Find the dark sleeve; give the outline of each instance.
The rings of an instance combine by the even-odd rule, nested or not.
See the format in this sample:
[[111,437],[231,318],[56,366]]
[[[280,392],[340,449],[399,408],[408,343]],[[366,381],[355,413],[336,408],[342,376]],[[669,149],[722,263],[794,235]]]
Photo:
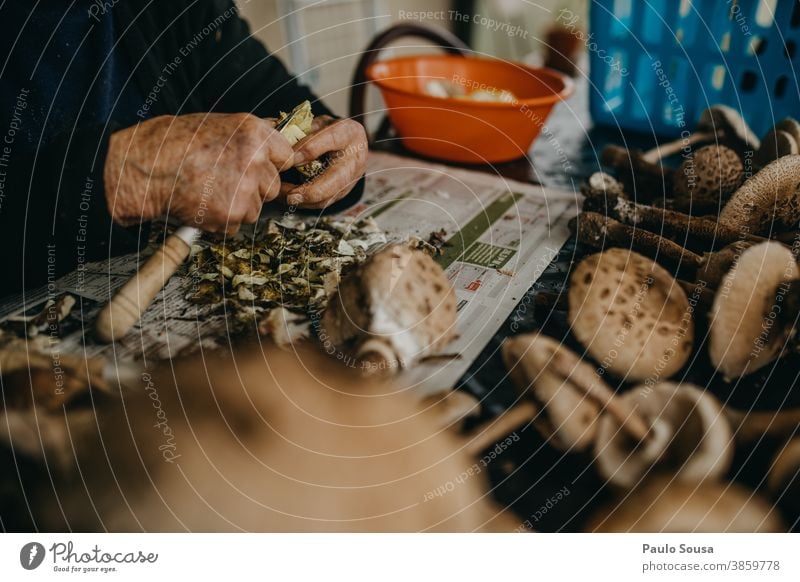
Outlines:
[[204,17],[203,27],[214,29],[208,35],[202,55],[203,61],[200,65],[205,73],[200,88],[210,110],[220,112],[248,112],[261,117],[275,117],[281,111],[287,112],[304,100],[310,100],[315,115],[332,114],[327,108],[306,86],[299,83],[278,58],[268,52],[265,46],[251,35],[249,26],[238,14],[235,4],[230,0],[212,0],[206,4],[212,7]]
[[0,191],[0,242],[5,269],[0,281],[0,295],[49,283],[84,262],[106,258],[111,253],[118,254],[138,249],[140,233],[147,234],[139,228],[123,228],[112,223],[104,193],[103,171],[110,134],[118,128],[99,125],[84,127],[67,135],[59,136],[35,154],[15,156],[12,147],[7,167],[0,168],[2,184]]

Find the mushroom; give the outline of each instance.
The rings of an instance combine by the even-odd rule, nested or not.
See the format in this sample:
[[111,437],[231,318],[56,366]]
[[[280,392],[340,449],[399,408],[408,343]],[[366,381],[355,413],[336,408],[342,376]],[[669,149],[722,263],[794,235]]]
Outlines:
[[530,397],[540,410],[532,422],[538,431],[555,446],[563,451],[583,451],[594,442],[597,422],[602,412],[607,412],[635,438],[644,439],[647,433],[647,427],[614,393],[589,364],[583,361],[567,347],[553,339],[537,333],[509,337],[503,344],[502,357],[510,376],[522,397]]
[[798,143],[791,133],[774,128],[766,134],[761,143],[761,147],[755,152],[754,162],[757,167],[763,167],[776,160],[784,156],[793,155],[800,153]]
[[629,150],[610,143],[603,148],[600,158],[601,163],[614,169],[626,192],[636,199],[645,202],[653,199],[657,193],[663,192],[671,183],[673,170],[660,164],[657,160],[649,159],[646,154],[638,150]]
[[586,179],[585,183],[581,185],[581,192],[587,199],[605,199],[628,198],[622,183],[606,172],[595,172]]
[[756,152],[754,158],[754,162],[757,167],[762,167],[777,159],[786,155],[791,155],[800,153],[800,124],[793,118],[787,117],[776,124],[765,136],[761,141],[761,145]]
[[741,443],[750,443],[764,438],[783,439],[790,438],[797,433],[798,427],[800,427],[800,408],[793,408],[771,411],[742,411],[726,406],[726,415],[737,441]]
[[455,338],[456,302],[454,292],[441,267],[427,253],[395,243],[373,255],[340,283],[338,291],[331,299],[321,321],[319,336],[327,352],[358,359],[364,368],[371,371],[395,371],[434,353]]
[[767,236],[779,232],[796,228],[800,213],[800,199],[798,195],[798,186],[800,182],[800,155],[787,155],[770,163],[745,182],[733,195],[721,211],[719,218],[720,222],[730,227],[745,232]]
[[693,145],[707,141],[714,141],[726,143],[737,152],[758,149],[760,145],[760,141],[741,115],[730,106],[718,104],[712,106],[701,112],[694,132],[689,135],[665,144],[660,144],[643,155],[651,163],[689,149]]
[[622,249],[612,249],[592,255],[583,260],[573,272],[570,279],[568,318],[575,336],[604,370],[631,381],[666,378],[678,371],[688,360],[693,346],[694,326],[686,294],[677,282],[661,267],[652,261],[636,253]]
[[772,462],[767,479],[768,489],[773,498],[779,503],[786,506],[794,515],[800,513],[800,438],[795,438],[787,443],[776,455]]
[[422,409],[433,415],[435,426],[445,429],[453,428],[458,431],[468,418],[477,417],[481,411],[480,402],[473,396],[463,390],[449,390],[432,394],[422,399],[420,405]]
[[584,212],[569,221],[569,228],[576,235],[577,241],[597,249],[602,249],[610,247],[621,247],[633,249],[637,252],[655,259],[673,269],[695,269],[702,265],[702,257],[698,254],[665,237],[647,230],[628,225],[616,219],[594,212]]
[[603,532],[715,533],[719,532],[744,533],[785,531],[785,527],[777,511],[755,493],[737,484],[708,481],[699,484],[674,481],[664,478],[656,478],[649,481],[624,498],[598,510],[586,526],[586,531]]
[[715,297],[711,312],[709,350],[711,362],[727,381],[754,372],[776,359],[787,347],[787,343],[794,334],[794,324],[797,314],[796,298],[800,289],[800,273],[794,256],[789,249],[777,242],[765,242],[753,246],[744,251],[723,279]]
[[713,395],[693,385],[662,382],[654,385],[641,385],[624,394],[621,398],[650,424],[651,436],[645,441],[632,440],[620,431],[617,423],[611,418],[603,418],[599,425],[595,445],[596,465],[599,473],[612,484],[629,490],[651,473],[668,473],[682,480],[698,481],[722,476],[729,468],[732,458],[732,434],[721,405]]
[[583,211],[596,211],[623,223],[655,234],[666,240],[675,241],[684,241],[687,248],[697,251],[708,251],[718,246],[725,245],[742,239],[746,240],[750,239],[765,240],[761,237],[755,237],[721,224],[715,219],[694,216],[681,212],[637,203],[628,199],[610,197],[603,199],[596,197],[586,197],[583,204]]
[[685,159],[673,176],[673,207],[699,214],[716,209],[727,201],[743,182],[745,177],[744,167],[737,153],[730,148],[720,145],[710,145],[701,148]]

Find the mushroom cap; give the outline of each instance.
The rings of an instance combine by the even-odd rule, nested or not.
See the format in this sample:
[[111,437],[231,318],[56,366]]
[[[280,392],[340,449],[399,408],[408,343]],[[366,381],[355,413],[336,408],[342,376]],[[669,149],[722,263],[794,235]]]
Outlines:
[[792,155],[800,153],[797,141],[793,135],[776,127],[769,131],[762,140],[761,146],[755,153],[754,161],[757,166],[762,167],[779,158],[788,155]]
[[615,248],[588,257],[580,263],[571,275],[569,293],[569,319],[574,335],[601,366],[618,376],[635,381],[667,378],[679,370],[688,360],[693,346],[694,326],[685,292],[666,270],[651,260],[626,249]]
[[732,228],[738,228],[745,234],[755,234],[768,236],[782,229],[794,229],[800,216],[800,198],[797,191],[800,180],[800,155],[789,155],[780,158],[768,164],[745,182],[734,194],[720,212],[719,221]]
[[742,533],[765,532],[782,532],[786,530],[776,510],[755,493],[737,484],[708,481],[699,484],[674,481],[664,478],[657,478],[649,481],[620,501],[616,501],[601,509],[590,519],[585,531],[603,532],[715,533],[719,532]]
[[751,246],[741,254],[731,270],[724,277],[715,297],[710,314],[709,354],[713,365],[728,379],[736,378],[753,372],[772,362],[783,350],[792,328],[782,325],[779,319],[781,304],[789,282],[800,276],[796,261],[790,250],[780,243],[769,241]]
[[774,127],[774,129],[784,131],[792,136],[797,144],[800,145],[800,122],[791,117],[787,117],[778,122]]
[[731,194],[737,190],[744,180],[744,167],[738,154],[731,148],[720,145],[708,145],[697,150],[694,155],[684,160],[673,176],[673,196],[679,205],[689,207],[693,202],[702,205],[727,201]]
[[622,398],[652,423],[653,436],[641,443],[633,442],[622,431],[614,419],[604,415],[599,424],[595,445],[596,465],[599,473],[611,483],[626,489],[634,487],[643,479],[652,473],[668,473],[680,480],[696,482],[721,476],[728,470],[732,459],[732,432],[720,404],[714,396],[693,385],[662,382],[653,386],[641,385],[624,394]]
[[558,449],[580,451],[585,449],[594,441],[600,410],[598,403],[586,396],[586,389],[579,388],[576,384],[600,386],[611,392],[589,364],[583,361],[567,347],[552,338],[536,333],[510,337],[502,345],[502,357],[512,379],[521,396],[530,395],[542,409],[533,422],[538,431]]
[[331,299],[321,321],[320,339],[325,343],[329,342],[336,348],[359,357],[367,353],[380,353],[383,360],[391,358],[386,364],[393,369],[404,367],[444,346],[455,337],[456,305],[455,294],[441,267],[427,253],[396,243],[375,254],[342,281],[337,292]]
[[724,133],[724,139],[731,142],[739,150],[750,149],[754,150],[760,148],[760,141],[737,110],[729,106],[718,104],[710,107],[702,112],[698,120],[697,129]]

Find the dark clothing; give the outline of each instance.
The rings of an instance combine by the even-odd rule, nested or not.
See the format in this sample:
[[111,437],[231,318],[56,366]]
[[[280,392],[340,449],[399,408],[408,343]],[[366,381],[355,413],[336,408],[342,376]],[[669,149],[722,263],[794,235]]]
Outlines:
[[[0,35],[0,54],[9,56],[0,81],[0,110],[8,115],[7,126],[13,120],[16,107],[18,128],[13,138],[13,156],[35,153],[38,147],[45,146],[58,136],[72,131],[73,127],[91,123],[104,123],[109,119],[124,126],[137,123],[137,110],[143,101],[140,87],[134,82],[127,82],[133,70],[123,46],[118,44],[113,18],[110,11],[91,19],[88,11],[93,4],[91,0],[75,0],[69,4],[61,0],[42,0],[38,3],[7,2],[0,11],[4,22],[20,24],[12,29],[13,34]],[[19,111],[19,105],[24,105],[24,113]]]
[[[104,196],[103,171],[109,136],[115,131],[156,115],[204,112],[248,112],[268,118],[309,98],[316,114],[329,113],[307,88],[298,84],[277,58],[269,54],[260,42],[250,37],[248,25],[239,17],[232,0],[78,0],[61,24],[52,22],[53,10],[62,17],[68,3],[44,0],[37,7],[42,13],[24,22],[31,8],[10,7],[7,1],[0,10],[8,52],[0,76],[2,98],[0,116],[0,241],[4,263],[0,294],[49,282],[52,278],[75,268],[79,263],[139,249],[147,228],[123,228],[112,222]],[[72,47],[72,43],[86,38],[87,49]],[[57,81],[64,75],[65,82],[60,88]]]

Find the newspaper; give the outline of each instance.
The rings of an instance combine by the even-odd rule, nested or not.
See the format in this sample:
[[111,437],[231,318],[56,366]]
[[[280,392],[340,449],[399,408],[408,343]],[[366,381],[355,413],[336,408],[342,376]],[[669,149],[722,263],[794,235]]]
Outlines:
[[[578,213],[578,193],[512,181],[486,173],[450,167],[384,153],[370,153],[364,198],[343,214],[359,218],[372,217],[392,241],[402,241],[414,236],[426,241],[433,232],[446,241],[438,260],[454,287],[458,303],[457,339],[446,348],[446,352],[398,374],[401,385],[426,393],[455,386],[523,296],[556,255],[568,236],[567,221]],[[87,264],[43,288],[0,302],[0,323],[18,320],[21,315],[41,312],[46,302],[69,292],[78,302],[59,333],[58,351],[106,357],[115,362],[137,360],[147,363],[229,345],[229,324],[226,312],[207,312],[186,300],[189,275],[180,271],[171,279],[129,335],[110,346],[92,340],[93,321],[99,309],[134,272],[150,251]]]

